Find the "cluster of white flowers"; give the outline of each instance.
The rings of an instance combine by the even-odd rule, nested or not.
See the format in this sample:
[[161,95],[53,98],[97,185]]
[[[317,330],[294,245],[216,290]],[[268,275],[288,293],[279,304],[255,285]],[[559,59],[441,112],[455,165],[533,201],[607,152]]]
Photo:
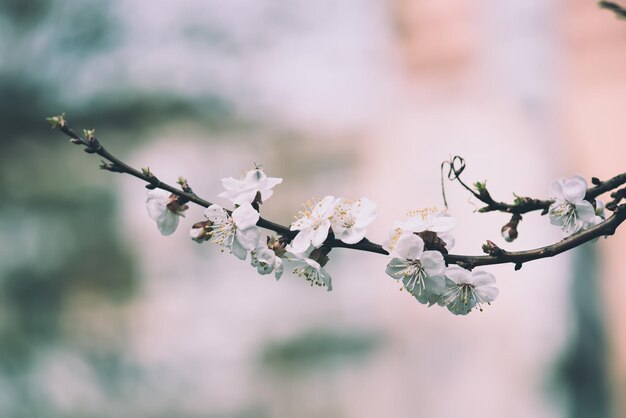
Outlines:
[[[298,231],[291,243],[268,237],[263,239],[260,228],[256,225],[260,218],[258,205],[268,200],[273,194],[273,187],[283,182],[282,178],[267,177],[263,170],[258,167],[247,172],[242,179],[228,178],[221,179],[225,190],[219,196],[229,200],[236,206],[232,213],[215,204],[208,207],[204,213],[206,220],[194,224],[190,232],[190,238],[199,243],[207,241],[220,245],[241,260],[245,260],[249,252],[251,265],[256,268],[259,274],[266,275],[273,272],[277,281],[282,276],[286,263],[291,264],[293,273],[317,286],[323,286],[332,291],[332,283],[330,275],[322,266],[328,261],[327,253],[319,249],[327,239],[331,230],[335,238],[349,244],[355,244],[363,239],[369,226],[376,216],[376,205],[365,197],[354,201],[327,196],[317,203],[309,203],[308,208],[300,213],[300,217],[291,226],[291,231]],[[146,203],[150,216],[155,220],[160,231],[165,235],[173,233],[178,224],[178,218],[187,207],[176,203],[176,196],[160,191],[150,191]]]
[[331,229],[336,238],[348,244],[355,244],[363,239],[368,227],[374,220],[376,216],[376,205],[367,198],[363,198],[353,201],[331,196],[326,196],[318,202],[308,202],[305,209],[300,212],[300,216],[292,223],[290,229],[294,231],[299,231],[293,240],[291,247],[292,251],[299,254],[305,253],[312,246],[318,249],[327,238]]
[[[447,267],[442,253],[452,248],[454,241],[451,231],[457,221],[445,212],[433,208],[410,213],[408,221],[396,222],[390,233],[390,238],[382,244],[392,258],[387,266],[386,273],[402,283],[404,289],[422,304],[445,306],[454,314],[466,315],[477,305],[482,311],[482,304],[492,302],[498,294],[498,290],[490,285],[496,282],[491,274],[481,271],[472,272],[457,266]],[[491,277],[488,281],[483,280],[486,276]]]
[[549,209],[549,216],[551,224],[559,226],[565,236],[569,236],[578,232],[596,225],[604,221],[606,217],[604,210],[604,203],[598,199],[594,199],[594,205],[585,199],[588,187],[586,180],[580,176],[576,175],[568,178],[562,178],[552,182],[550,189],[550,194],[554,201]]
[[[309,201],[290,226],[293,238],[289,243],[289,237],[263,237],[257,224],[260,218],[258,207],[273,195],[273,187],[281,183],[283,179],[269,177],[258,167],[247,172],[243,179],[227,178],[221,180],[226,191],[218,195],[231,201],[236,208],[230,212],[215,204],[208,207],[204,213],[206,220],[194,224],[190,232],[191,238],[197,242],[208,241],[219,245],[244,261],[250,252],[250,263],[262,275],[274,274],[276,280],[280,279],[287,263],[291,265],[293,273],[315,285],[332,290],[331,277],[324,268],[334,239],[349,244],[356,244],[364,239],[367,230],[376,217],[376,205],[366,197],[354,201],[328,195],[317,201]],[[383,246],[391,258],[386,269],[387,274],[401,283],[402,287],[420,303],[447,307],[454,314],[465,315],[475,308],[494,301],[498,294],[494,276],[484,271],[471,271],[456,265],[447,266],[444,257],[454,245],[454,238],[451,232],[457,222],[446,211],[430,208],[409,213],[407,220],[395,222]],[[566,237],[605,221],[604,204],[599,200],[585,201],[588,187],[585,180],[579,175],[554,181],[550,189],[554,201],[549,208],[550,223],[560,227]],[[184,200],[163,190],[150,190],[146,201],[147,211],[163,235],[169,235],[174,232],[187,207]],[[510,241],[519,218],[504,236]]]

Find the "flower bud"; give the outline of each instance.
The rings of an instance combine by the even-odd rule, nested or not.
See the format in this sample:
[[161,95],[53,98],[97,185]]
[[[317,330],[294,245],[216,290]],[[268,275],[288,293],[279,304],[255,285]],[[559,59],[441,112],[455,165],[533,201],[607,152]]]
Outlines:
[[277,257],[282,257],[285,255],[286,251],[287,240],[283,237],[276,238],[272,236],[267,238],[267,244],[268,248],[274,252]]
[[208,221],[203,221],[195,223],[190,231],[190,235],[191,239],[199,243],[210,240],[212,236],[212,228],[213,222],[206,220]]
[[483,244],[482,248],[483,252],[492,256],[497,256],[501,254],[502,253],[502,249],[498,247],[495,243],[489,240],[487,240],[485,244]]
[[522,218],[520,214],[513,214],[510,221],[501,228],[501,232],[502,236],[507,242],[511,242],[515,240],[518,236],[518,232],[517,227],[519,223]]
[[501,232],[503,238],[508,242],[512,242],[518,237],[518,233],[517,229],[513,228],[508,224],[507,224],[502,227]]

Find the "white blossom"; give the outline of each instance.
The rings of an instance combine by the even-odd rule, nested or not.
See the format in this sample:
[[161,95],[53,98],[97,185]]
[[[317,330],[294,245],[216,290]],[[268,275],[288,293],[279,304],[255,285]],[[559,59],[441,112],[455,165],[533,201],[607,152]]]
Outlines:
[[496,281],[493,275],[485,271],[476,270],[470,271],[455,265],[448,267],[445,271],[446,282],[445,288],[441,296],[441,304],[446,305],[450,312],[459,315],[465,315],[471,311],[476,305],[482,312],[482,304],[489,304],[495,300],[499,293],[498,289],[492,286]]
[[456,218],[449,215],[446,211],[435,208],[426,208],[428,209],[419,210],[409,213],[410,217],[407,221],[403,222],[401,226],[402,229],[416,233],[427,231],[435,232],[439,238],[445,242],[447,250],[451,250],[455,243],[455,240],[451,232],[456,224]]
[[259,219],[259,213],[252,207],[250,203],[243,203],[233,211],[231,216],[222,208],[217,205],[212,205],[207,208],[204,215],[214,224],[211,227],[211,241],[228,249],[237,257],[242,260],[245,260],[248,251],[254,250],[257,246],[260,236],[260,230],[256,225]]
[[445,267],[445,262],[442,254],[438,251],[425,251],[412,259],[393,258],[387,267],[386,272],[388,275],[397,280],[401,280],[406,290],[410,293],[421,303],[431,305],[438,302],[444,289],[445,283],[444,273]]
[[300,217],[291,224],[290,230],[300,230],[292,241],[290,247],[296,253],[301,254],[307,251],[310,246],[319,247],[327,238],[331,224],[330,218],[333,216],[334,210],[339,200],[332,196],[326,196],[320,201],[314,204],[310,202],[305,210],[300,212]]
[[596,214],[592,204],[584,200],[587,189],[587,184],[584,178],[578,175],[567,178],[562,178],[551,183],[550,192],[555,201],[549,208],[549,216],[551,224],[560,226],[565,236],[569,236],[579,231],[595,224]]
[[437,237],[444,241],[446,249],[449,250],[454,246],[455,241],[450,231],[456,225],[456,219],[448,215],[447,212],[434,209],[426,209],[424,210],[409,212],[410,218],[404,221],[399,221],[395,223],[389,234],[389,238],[383,242],[382,246],[392,257],[409,259],[413,259],[424,250],[424,241],[416,234],[427,231],[436,233]]
[[311,283],[311,286],[325,286],[328,292],[332,290],[332,283],[330,274],[316,261],[296,254],[296,258],[291,260],[297,264],[293,271],[296,275],[303,278]]
[[183,216],[183,212],[187,209],[187,205],[180,205],[176,200],[175,196],[164,190],[158,189],[148,191],[147,195],[146,206],[149,216],[156,222],[158,230],[165,236],[170,235],[175,231],[178,225],[180,216]]
[[277,281],[282,276],[283,270],[283,263],[281,258],[277,257],[274,251],[269,248],[260,247],[254,250],[251,254],[251,265],[257,268],[258,273],[262,275],[270,274],[273,270]]
[[259,192],[262,202],[267,201],[273,194],[273,187],[281,183],[284,179],[280,178],[267,177],[261,169],[257,168],[247,172],[243,180],[236,179],[232,177],[222,179],[222,184],[226,190],[217,196],[229,199],[233,204],[238,205],[245,203],[252,203]]
[[336,238],[348,244],[354,244],[362,240],[365,236],[368,226],[373,222],[376,217],[376,204],[364,197],[355,201],[349,201],[344,199],[340,199],[335,206],[334,213],[331,219],[331,224],[333,232]]
[[382,247],[393,257],[409,259],[415,259],[424,249],[424,241],[417,235],[412,232],[404,230],[401,223],[396,223],[391,231],[387,240],[383,242]]

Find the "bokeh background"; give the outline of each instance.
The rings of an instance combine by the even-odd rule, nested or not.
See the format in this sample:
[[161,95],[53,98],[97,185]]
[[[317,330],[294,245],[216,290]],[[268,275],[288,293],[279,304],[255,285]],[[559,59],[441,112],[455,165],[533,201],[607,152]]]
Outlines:
[[[203,216],[201,208],[190,209],[175,236],[162,237],[146,213],[144,186],[131,178],[97,170],[98,162],[49,128],[44,117],[64,112],[77,128],[93,128],[109,150],[138,167],[148,166],[164,181],[186,176],[198,194],[223,205],[220,178],[238,175],[262,162],[268,174],[286,179],[262,210],[265,217],[287,224],[307,199],[330,194],[352,198],[366,196],[379,204],[379,216],[367,236],[381,243],[393,221],[413,209],[442,205],[438,165],[454,154],[467,158],[466,180],[486,180],[491,193],[503,200],[512,200],[512,193],[546,198],[551,180],[576,173],[608,179],[626,168],[623,116],[626,103],[626,24],[588,0],[519,0],[515,1],[323,0],[178,0],[0,0],[0,416],[5,417],[503,417],[626,417],[626,277],[623,266],[626,232],[560,256],[527,264],[517,273],[509,266],[490,267],[497,278],[501,297],[484,311],[457,318],[441,308],[421,306],[384,273],[386,257],[343,250],[333,250],[328,267],[336,288],[330,294],[288,274],[278,282],[212,246],[192,243],[186,231]],[[458,218],[456,253],[477,254],[487,238],[508,249],[528,249],[560,240],[560,232],[537,214],[525,216],[517,242],[507,245],[498,234],[506,215],[473,213],[478,204],[454,183],[446,186],[451,213]]]

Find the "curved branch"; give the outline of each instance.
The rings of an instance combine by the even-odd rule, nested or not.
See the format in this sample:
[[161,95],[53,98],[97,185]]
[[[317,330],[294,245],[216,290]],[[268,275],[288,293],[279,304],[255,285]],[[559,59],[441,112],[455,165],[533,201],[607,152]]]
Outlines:
[[[485,212],[497,211],[519,215],[534,211],[541,210],[543,214],[547,213],[550,206],[554,201],[550,199],[546,200],[535,199],[528,197],[518,197],[515,203],[510,204],[505,202],[494,200],[487,189],[485,183],[476,183],[476,190],[468,186],[460,177],[465,168],[465,162],[463,158],[459,156],[455,156],[451,161],[446,161],[442,165],[448,164],[449,168],[448,177],[451,181],[458,181],[460,185],[468,191],[476,198],[486,205],[477,211],[484,213]],[[604,181],[594,178],[592,180],[594,187],[589,188],[585,196],[585,200],[592,202],[597,197],[626,183],[626,173],[622,173],[608,180]]]
[[[471,269],[477,266],[511,263],[518,269],[526,262],[556,255],[581,245],[601,236],[613,235],[618,226],[626,219],[626,203],[614,207],[614,214],[602,223],[564,239],[557,243],[536,249],[516,252],[509,252],[501,249],[490,242],[483,249],[490,255],[478,256],[444,254],[445,263],[459,265],[465,268]],[[125,163],[105,149],[93,134],[93,130],[86,130],[83,136],[74,129],[60,115],[48,119],[54,127],[59,129],[71,138],[71,142],[85,147],[84,151],[91,154],[97,154],[109,162],[99,166],[103,169],[113,172],[129,174],[147,183],[146,187],[150,189],[158,188],[176,195],[182,203],[191,202],[203,207],[209,207],[212,203],[197,196],[184,182],[183,191],[161,181],[148,170],[139,171]],[[450,172],[448,176],[451,180],[457,180],[460,184],[492,209],[480,211],[496,210],[518,214],[549,207],[552,201],[531,200],[517,205],[511,205],[493,200],[485,189],[477,193],[462,182],[459,176],[464,168],[464,161],[461,168],[456,168],[451,164]],[[324,245],[330,248],[345,248],[374,253],[388,255],[381,245],[371,242],[366,238],[355,244],[347,244],[335,238],[331,234]],[[586,195],[593,198],[626,183],[626,172],[605,182],[593,181],[596,186],[589,189]],[[260,217],[257,223],[259,227],[273,231],[291,240],[297,233],[288,227]],[[614,194],[623,194],[621,190]]]

